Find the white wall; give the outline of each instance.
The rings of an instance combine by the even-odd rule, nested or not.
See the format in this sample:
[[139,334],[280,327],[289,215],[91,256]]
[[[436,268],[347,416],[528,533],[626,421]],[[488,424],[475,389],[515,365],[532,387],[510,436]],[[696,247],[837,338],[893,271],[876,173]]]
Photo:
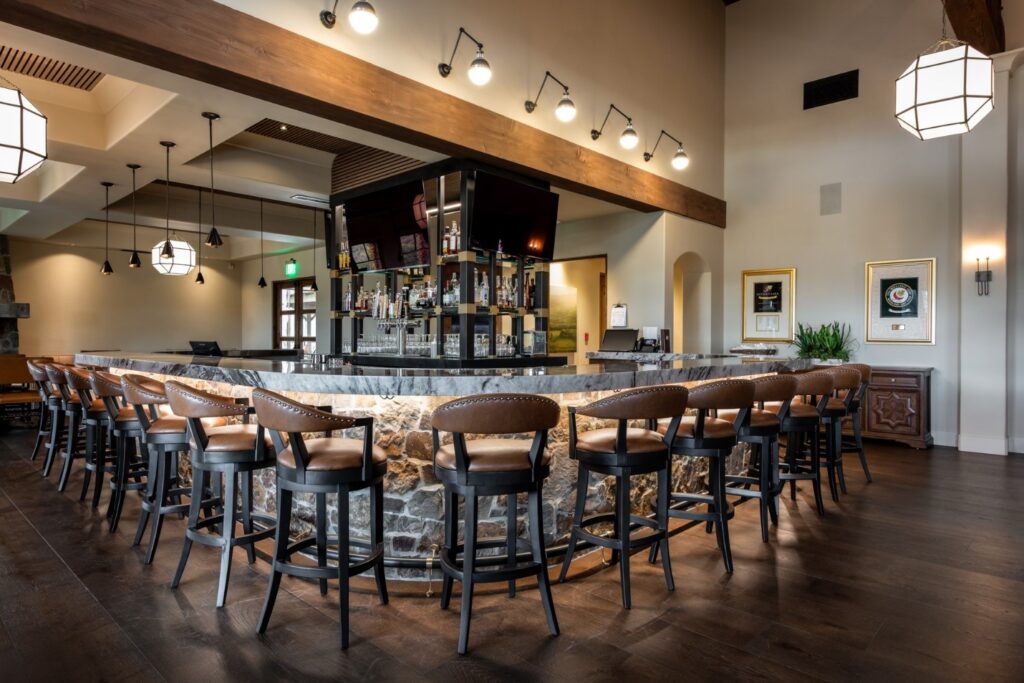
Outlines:
[[[385,0],[374,5],[381,23],[373,35],[359,36],[347,25],[348,2],[338,3],[339,21],[332,31],[322,27],[318,12],[334,3],[302,0],[217,0],[225,4],[452,95],[721,198],[723,179],[722,151],[723,33],[724,10],[722,0],[646,0],[642,3],[626,3],[619,0],[518,0],[514,2],[467,0]],[[632,117],[644,144],[649,150],[662,127],[685,143],[693,164],[684,173],[675,172],[668,163],[673,149],[670,141],[648,165],[642,161],[642,149],[624,151],[616,141],[625,122],[612,118],[606,132],[597,142],[590,140],[589,129],[599,127],[611,101]],[[465,74],[473,55],[472,44],[461,43],[451,76],[442,79],[436,65],[449,59],[460,25],[482,42],[494,76],[484,88],[472,85]],[[561,93],[556,84],[548,83],[535,113],[527,114],[522,103],[535,97],[546,69],[568,84],[579,114],[571,124],[560,123],[552,113]]]
[[[930,257],[938,259],[935,346],[861,345],[854,357],[876,365],[933,366],[932,427],[937,443],[953,445],[957,434],[960,232],[960,166],[958,137],[919,142],[901,129],[893,119],[894,79],[936,38],[936,3],[931,0],[854,0],[824,3],[748,0],[730,6],[727,12],[726,101],[726,195],[729,227],[725,232],[725,345],[741,341],[740,278],[743,269],[795,266],[797,270],[797,321],[814,324],[837,320],[851,324],[856,339],[864,339],[864,261]],[[860,93],[857,99],[802,111],[802,83],[851,69],[860,69]],[[819,216],[819,185],[842,182],[842,213]]]
[[[675,305],[674,284],[670,277],[664,283],[666,309],[663,327],[673,328],[673,319],[680,315],[690,323],[690,330],[684,330],[684,337],[690,341],[689,345],[684,344],[685,352],[722,352],[725,348],[722,334],[723,324],[723,311],[726,305],[723,275],[726,236],[729,231],[673,214],[665,213],[666,226],[664,254],[667,274],[673,273],[673,266],[679,258],[687,254],[695,254],[705,262],[708,271],[699,277],[691,277],[690,294],[685,289],[681,309]],[[693,331],[693,319],[701,327],[707,326],[707,330]],[[699,311],[694,315],[692,308],[696,303]],[[691,311],[686,310],[687,299],[690,303]]]
[[[313,250],[305,250],[281,255],[268,255],[265,260],[264,271],[268,287],[261,289],[257,285],[260,275],[260,259],[254,259],[239,263],[240,279],[240,301],[241,345],[247,349],[273,349],[273,282],[287,280],[284,274],[284,263],[293,258],[299,263],[299,277],[310,277],[313,273]],[[316,273],[319,292],[317,303],[317,347],[319,353],[330,353],[329,323],[330,319],[330,280],[324,264],[324,251],[319,247],[316,251]]]
[[[1010,126],[1010,165],[1009,188],[1010,207],[1006,262],[1007,266],[1008,310],[1007,322],[1008,384],[1009,448],[1011,452],[1024,453],[1024,205],[1024,107],[1024,66],[1017,68],[1010,80],[1010,120],[1018,122],[1016,126]],[[1018,32],[1024,33],[1024,2],[1016,0],[1021,11],[1021,25]]]
[[40,242],[10,239],[12,274],[17,301],[30,304],[31,318],[19,321],[21,352],[28,355],[50,355],[71,354],[84,349],[136,351],[173,350],[187,349],[189,339],[215,339],[225,348],[237,348],[241,343],[239,269],[231,270],[225,262],[206,262],[203,268],[206,285],[194,284],[194,275],[174,277],[158,274],[148,263],[149,253],[143,253],[143,267],[134,271],[127,267],[128,253],[111,251],[111,261],[116,273],[109,276],[99,274],[104,255],[101,249],[63,247]]

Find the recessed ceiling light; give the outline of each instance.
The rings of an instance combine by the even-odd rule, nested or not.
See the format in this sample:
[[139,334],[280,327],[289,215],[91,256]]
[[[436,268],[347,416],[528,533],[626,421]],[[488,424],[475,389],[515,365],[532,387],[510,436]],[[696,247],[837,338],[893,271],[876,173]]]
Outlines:
[[288,126],[287,125],[282,123],[279,128],[280,128],[280,131],[285,132],[288,130]]
[[303,194],[294,194],[289,197],[294,200],[329,205],[329,200],[321,198]]

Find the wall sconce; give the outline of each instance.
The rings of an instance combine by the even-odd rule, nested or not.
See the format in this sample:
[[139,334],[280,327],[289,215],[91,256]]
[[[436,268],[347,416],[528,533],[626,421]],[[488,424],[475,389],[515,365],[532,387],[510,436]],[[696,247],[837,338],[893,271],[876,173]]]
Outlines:
[[686,153],[681,142],[676,138],[662,129],[651,152],[645,152],[643,156],[645,162],[649,162],[653,157],[662,137],[667,137],[677,143],[678,147],[671,161],[672,167],[677,170],[683,170],[688,167],[689,163],[688,155]]
[[[350,26],[358,33],[365,35],[372,33],[378,25],[378,18],[372,5],[365,0],[359,0],[353,4],[348,16]],[[335,26],[337,17],[335,13],[339,0],[335,0],[332,10],[325,10],[320,13],[320,20],[325,28],[331,29]]]
[[633,126],[631,118],[613,104],[611,104],[600,129],[592,129],[591,134],[592,139],[596,141],[601,136],[610,116],[611,112],[614,110],[626,120],[627,124],[620,136],[619,141],[620,145],[625,149],[630,150],[634,149],[639,143],[639,138]]
[[486,85],[490,80],[492,75],[490,66],[483,54],[483,44],[467,32],[464,28],[460,27],[458,36],[451,57],[447,63],[439,63],[438,69],[441,76],[447,78],[451,72],[451,66],[454,60],[462,36],[464,35],[477,46],[476,56],[471,63],[468,71],[468,75],[471,82],[478,86]]
[[989,265],[990,257],[985,257],[986,263],[985,270],[982,270],[980,264],[980,257],[976,257],[976,266],[975,281],[977,285],[977,292],[978,296],[987,296],[990,292],[990,284],[992,280],[992,272]]
[[563,122],[568,122],[574,119],[576,115],[576,107],[569,95],[569,88],[562,81],[553,75],[550,71],[546,71],[536,98],[525,101],[525,108],[528,113],[533,113],[536,107],[536,103],[539,99],[547,80],[551,79],[563,87],[563,95],[556,106],[555,113],[557,118]]

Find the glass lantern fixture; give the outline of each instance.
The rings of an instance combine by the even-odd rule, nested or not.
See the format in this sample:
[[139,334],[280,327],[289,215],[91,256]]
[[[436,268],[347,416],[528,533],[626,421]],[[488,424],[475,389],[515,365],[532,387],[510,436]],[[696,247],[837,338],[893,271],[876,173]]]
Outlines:
[[15,183],[40,166],[47,157],[47,119],[24,95],[19,89],[4,78],[0,77],[0,182]]
[[914,60],[896,81],[896,117],[899,125],[919,139],[924,140],[970,132],[993,108],[994,77],[992,60],[965,42],[944,37]]
[[[174,276],[183,276],[189,274],[196,265],[196,251],[188,242],[176,239],[159,241],[152,249],[152,267],[162,274]],[[171,258],[164,257],[167,241],[171,247]]]

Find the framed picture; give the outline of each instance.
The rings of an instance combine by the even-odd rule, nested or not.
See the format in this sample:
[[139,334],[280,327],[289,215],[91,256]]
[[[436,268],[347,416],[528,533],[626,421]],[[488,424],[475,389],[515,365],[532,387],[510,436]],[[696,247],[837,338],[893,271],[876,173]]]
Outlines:
[[577,351],[577,334],[578,292],[577,288],[559,285],[550,285],[550,314],[548,336],[548,353],[571,353]]
[[865,343],[878,343],[934,344],[935,290],[935,258],[888,261],[875,261],[865,263]]
[[769,342],[784,343],[791,342],[794,337],[796,272],[795,268],[745,270],[742,274],[742,342]]

